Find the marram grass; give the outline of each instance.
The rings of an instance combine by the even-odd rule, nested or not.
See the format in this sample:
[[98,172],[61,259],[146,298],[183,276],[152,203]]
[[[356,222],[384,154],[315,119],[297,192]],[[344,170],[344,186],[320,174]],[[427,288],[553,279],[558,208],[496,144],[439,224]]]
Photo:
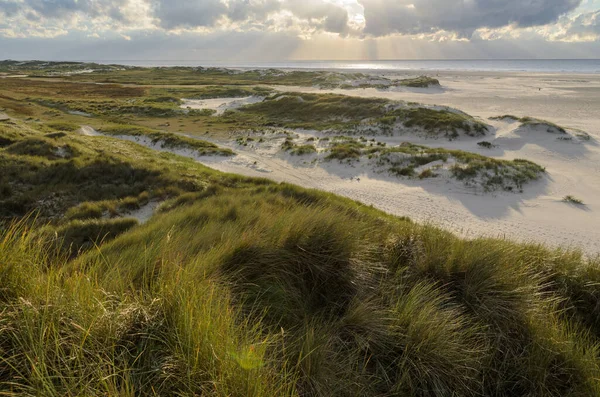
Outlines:
[[242,396],[587,396],[599,395],[598,339],[600,332],[598,303],[600,274],[597,261],[582,258],[581,254],[488,239],[464,241],[438,229],[414,224],[330,195],[284,185],[270,185],[246,188],[225,188],[166,207],[147,224],[138,226],[72,260],[40,243],[37,225],[27,220],[4,225],[0,238],[0,395],[87,395],[160,396],[185,395]]

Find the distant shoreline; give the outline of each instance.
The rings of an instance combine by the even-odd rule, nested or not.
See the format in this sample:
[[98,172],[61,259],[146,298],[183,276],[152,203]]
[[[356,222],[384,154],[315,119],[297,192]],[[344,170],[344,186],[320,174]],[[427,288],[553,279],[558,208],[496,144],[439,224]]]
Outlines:
[[80,62],[94,62],[104,64],[115,64],[145,67],[169,67],[182,66],[195,67],[199,66],[210,67],[247,68],[260,69],[266,68],[289,69],[312,69],[329,70],[399,72],[417,71],[422,72],[447,72],[451,71],[480,72],[510,72],[596,74],[600,74],[600,59],[547,59],[543,60],[391,60],[369,61],[283,61],[261,62],[230,61],[190,60],[86,60]]

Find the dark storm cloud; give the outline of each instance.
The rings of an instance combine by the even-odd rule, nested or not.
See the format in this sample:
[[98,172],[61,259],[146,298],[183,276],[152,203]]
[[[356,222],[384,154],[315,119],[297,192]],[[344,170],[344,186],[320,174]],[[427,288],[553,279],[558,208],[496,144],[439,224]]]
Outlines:
[[580,4],[582,0],[394,0],[357,0],[364,8],[364,15],[366,24],[364,33],[375,36],[381,36],[395,33],[408,34],[433,33],[442,30],[455,32],[464,37],[469,37],[476,30],[480,28],[496,28],[512,25],[527,27],[543,25],[554,22],[562,15],[575,9]]

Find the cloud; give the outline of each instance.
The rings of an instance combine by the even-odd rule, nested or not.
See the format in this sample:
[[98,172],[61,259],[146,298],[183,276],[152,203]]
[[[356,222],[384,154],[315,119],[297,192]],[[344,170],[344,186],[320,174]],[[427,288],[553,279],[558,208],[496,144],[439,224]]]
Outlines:
[[552,32],[548,35],[551,40],[572,42],[577,41],[595,41],[600,39],[600,10],[598,11],[580,14],[573,18],[564,18],[558,26],[556,32]]
[[345,38],[370,38],[386,36],[406,36],[432,41],[444,41],[517,39],[531,35],[550,41],[600,41],[600,14],[591,8],[597,3],[584,2],[577,10],[584,14],[574,15],[572,11],[582,4],[582,0],[0,0],[0,18],[5,24],[0,30],[0,37],[55,37],[71,32],[85,32],[86,37],[92,34],[106,38],[113,34],[136,38],[132,31],[142,31],[148,34],[159,32],[166,35],[192,33],[197,35],[232,32],[248,34],[252,32],[283,33],[305,39],[324,33]]
[[345,34],[348,30],[348,21],[349,23],[348,11],[340,6],[320,0],[285,0],[282,4],[282,8],[288,10],[296,17],[301,20],[307,21],[318,30],[322,30],[327,32],[340,33]]
[[26,0],[22,1],[12,0],[0,0],[0,11],[9,16],[13,16],[21,12],[29,19],[33,20],[42,18],[61,19],[71,18],[73,14],[80,13],[92,18],[98,18],[102,17],[120,21],[126,21],[127,17],[121,10],[126,7],[128,0]]
[[470,37],[474,31],[480,28],[498,28],[510,25],[517,27],[527,27],[544,25],[557,21],[560,16],[575,9],[580,4],[582,0],[393,0],[357,0],[364,8],[365,27],[364,33],[374,36],[383,36],[396,33],[412,35],[419,34],[432,34],[440,31],[453,32],[462,37]]
[[227,6],[219,0],[205,0],[199,1],[177,0],[158,0],[153,3],[153,16],[157,18],[161,27],[167,29],[171,29],[183,27],[212,27],[227,11]]
[[177,29],[210,28],[222,27],[235,23],[261,30],[268,30],[275,28],[286,27],[291,30],[306,28],[310,30],[331,32],[344,34],[348,29],[348,11],[342,7],[323,0],[193,0],[154,0],[152,4],[153,14],[162,28],[169,30]]

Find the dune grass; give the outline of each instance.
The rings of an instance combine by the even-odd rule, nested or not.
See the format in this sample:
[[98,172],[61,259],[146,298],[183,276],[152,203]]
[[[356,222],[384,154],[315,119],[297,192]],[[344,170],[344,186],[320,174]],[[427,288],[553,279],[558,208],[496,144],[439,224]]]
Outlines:
[[415,88],[428,88],[432,86],[440,86],[440,80],[426,76],[418,76],[420,77],[407,79],[399,80],[399,85],[404,86]]
[[101,132],[110,135],[142,136],[150,138],[153,143],[158,143],[165,147],[169,148],[190,149],[196,151],[201,156],[211,155],[226,156],[231,156],[235,153],[229,149],[222,148],[212,143],[203,140],[191,138],[182,135],[154,130],[148,128],[132,125],[116,125],[102,128]]
[[564,202],[577,205],[584,205],[584,201],[572,195],[568,195],[563,198],[563,202]]
[[[33,77],[57,77],[75,82],[94,82],[161,86],[166,85],[198,86],[213,85],[226,86],[263,84],[270,85],[311,86],[325,88],[387,88],[395,86],[403,86],[424,88],[434,85],[439,85],[439,81],[430,77],[424,76],[413,78],[394,80],[379,76],[361,73],[344,73],[328,71],[307,71],[268,69],[246,70],[238,70],[210,67],[158,67],[150,68],[114,65],[100,65],[92,63],[56,62],[28,62],[20,64],[15,62],[5,61],[0,65],[0,71],[5,71],[13,74],[18,73],[27,74]],[[84,70],[91,73],[75,73]]]
[[598,344],[600,317],[597,301],[600,273],[597,262],[587,262],[580,254],[486,239],[467,242],[434,228],[416,225],[334,196],[285,185],[225,189],[211,196],[183,203],[72,261],[42,245],[26,223],[13,223],[0,232],[0,358],[0,389],[16,394],[73,395],[192,395],[239,396],[306,395],[318,396],[347,395],[499,396],[505,395],[554,396],[590,396],[599,393]]
[[454,112],[447,110],[438,110],[420,107],[414,108],[400,108],[391,113],[388,117],[395,117],[407,127],[418,127],[431,134],[443,134],[449,138],[454,139],[460,136],[459,132],[462,132],[468,136],[477,137],[485,135],[488,130],[486,125],[465,114]]
[[[40,217],[60,220],[68,210],[84,202],[118,201],[129,197],[164,198],[187,192],[201,191],[215,176],[206,168],[191,160],[184,160],[167,153],[158,154],[133,143],[102,137],[88,137],[73,133],[53,138],[46,138],[44,125],[30,124],[20,121],[5,130],[12,141],[10,145],[0,149],[0,188],[0,217],[7,218],[24,215],[32,210],[38,210]],[[172,144],[197,145],[194,149],[209,154],[226,154],[230,152],[205,142],[191,139],[182,143],[179,136],[157,135],[161,139],[174,138]],[[144,134],[148,132],[142,129],[133,130],[122,126],[111,131],[118,134],[126,132]],[[165,139],[165,144],[172,143]]]
[[452,176],[470,185],[481,186],[488,191],[500,189],[509,191],[522,190],[526,183],[540,179],[545,172],[543,167],[530,161],[522,159],[516,159],[511,161],[492,158],[473,153],[457,150],[452,150],[441,148],[431,148],[424,146],[406,143],[399,146],[383,150],[378,157],[378,164],[395,175],[413,177],[416,168],[440,161],[445,163],[452,159],[454,163],[450,168]]
[[487,131],[487,126],[466,114],[447,110],[440,110],[405,105],[401,103],[379,98],[364,98],[333,94],[316,94],[283,93],[272,95],[262,102],[243,107],[237,112],[229,112],[229,118],[241,113],[248,117],[253,117],[255,123],[273,126],[350,133],[362,133],[365,128],[374,127],[374,132],[391,134],[404,128],[416,128],[430,135],[446,137],[450,139],[458,138],[461,132],[469,136],[484,136]]
[[531,117],[519,117],[512,115],[504,115],[500,116],[491,117],[490,119],[495,120],[501,120],[506,119],[520,122],[523,126],[539,127],[546,128],[547,132],[551,133],[568,134],[565,128],[554,123],[549,121],[535,118]]

